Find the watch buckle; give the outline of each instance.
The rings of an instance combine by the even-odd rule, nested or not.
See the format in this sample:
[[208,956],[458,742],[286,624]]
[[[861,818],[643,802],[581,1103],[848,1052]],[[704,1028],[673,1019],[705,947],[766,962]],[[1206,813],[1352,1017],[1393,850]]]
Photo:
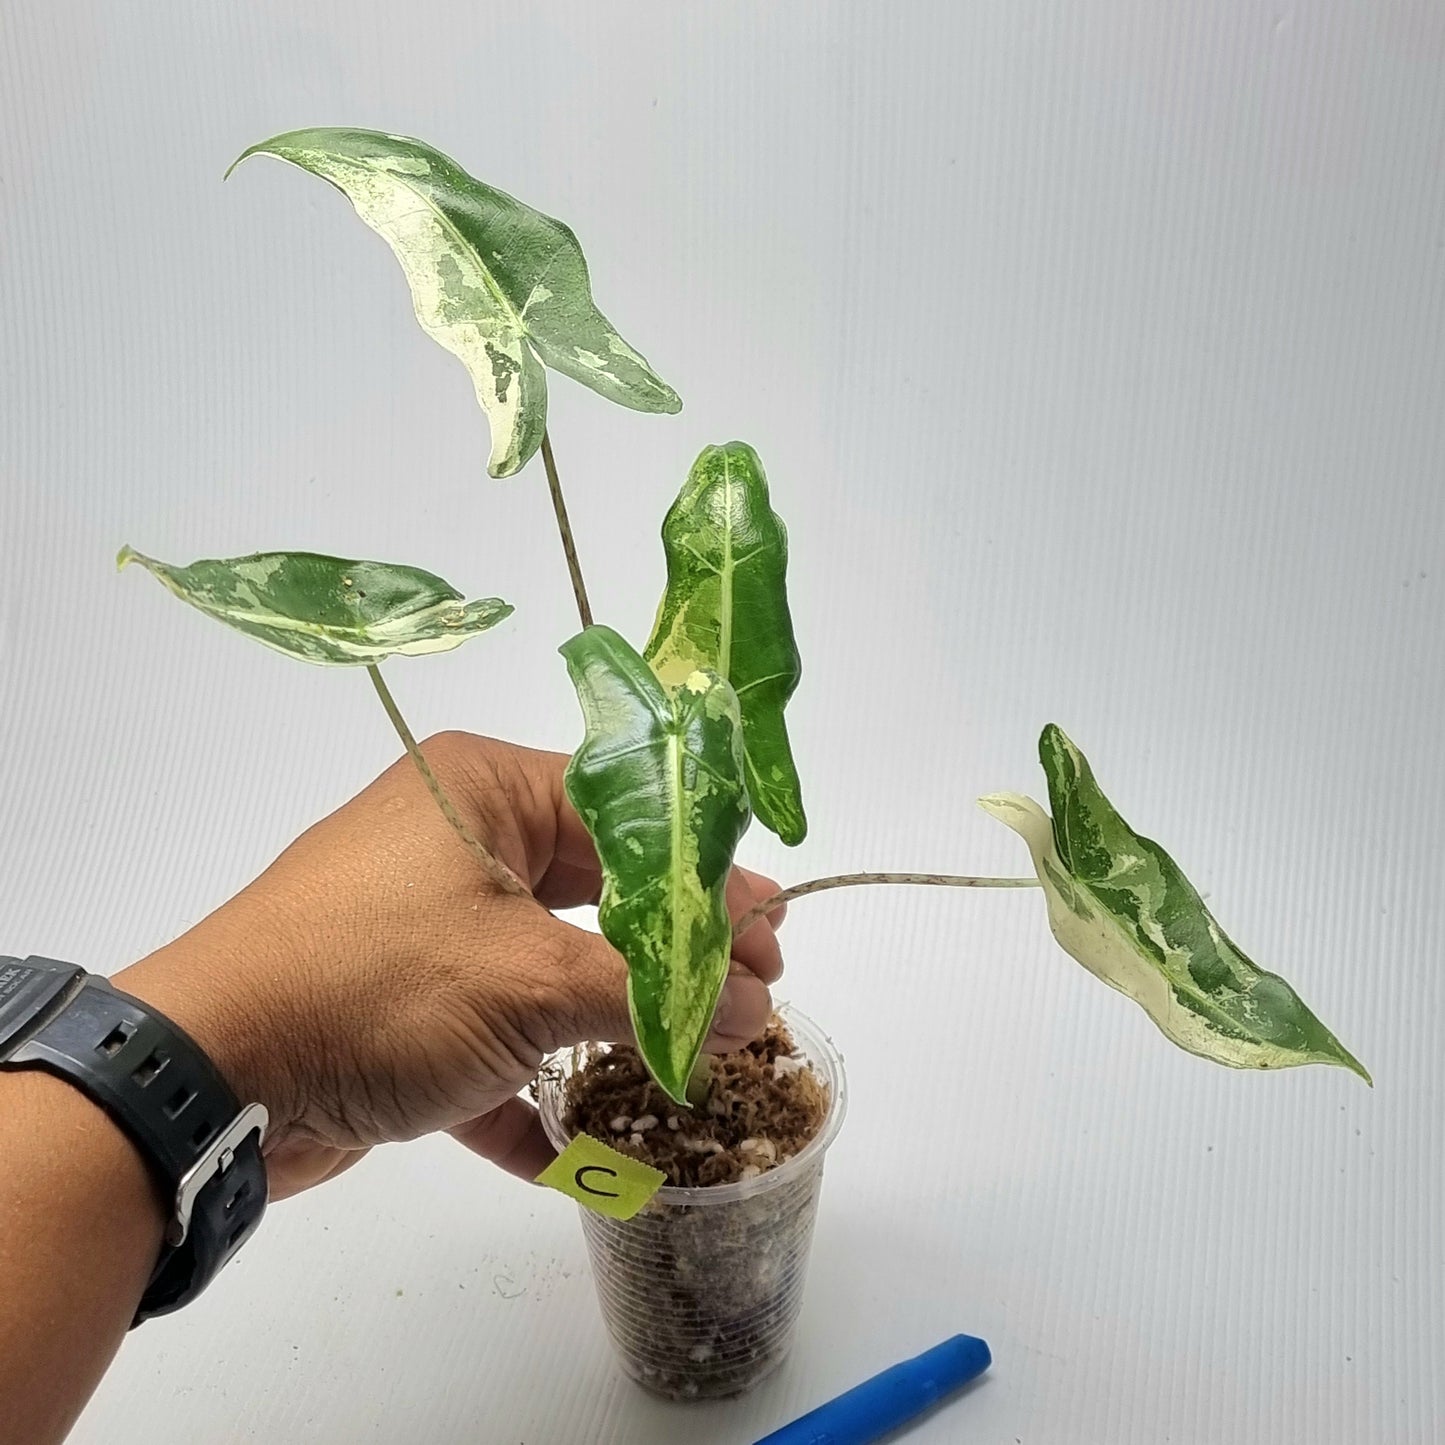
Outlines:
[[251,1132],[258,1133],[258,1143],[263,1142],[269,1122],[268,1111],[261,1103],[252,1103],[241,1110],[228,1126],[213,1139],[199,1159],[186,1171],[177,1188],[174,1214],[167,1230],[167,1243],[177,1247],[184,1243],[188,1233],[196,1199],[203,1188],[215,1177],[228,1171],[234,1162],[235,1151]]

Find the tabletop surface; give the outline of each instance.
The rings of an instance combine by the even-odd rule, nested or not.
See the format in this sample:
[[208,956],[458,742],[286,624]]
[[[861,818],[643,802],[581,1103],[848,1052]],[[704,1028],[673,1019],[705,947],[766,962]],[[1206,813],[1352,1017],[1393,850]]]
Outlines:
[[603,309],[686,398],[680,417],[637,416],[555,378],[551,427],[598,613],[640,641],[662,586],[658,523],[699,447],[739,435],[759,448],[792,539],[792,599],[806,674],[790,715],[813,831],[794,854],[755,830],[740,857],[788,881],[859,867],[1021,873],[1026,850],[972,803],[987,791],[1041,792],[1035,739],[1049,720],[1073,735],[1130,822],[1167,845],[1247,953],[1285,976],[1375,1074],[1374,1090],[1339,1069],[1233,1073],[1176,1052],[1141,1013],[1054,948],[1038,895],[862,890],[799,901],[786,927],[786,995],[823,1024],[845,1053],[852,1107],[828,1163],[799,1338],[785,1368],[746,1399],[689,1409],[642,1396],[612,1363],[571,1202],[504,1177],[443,1139],[383,1149],[331,1186],[284,1205],[201,1302],[135,1333],[74,1433],[80,1445],[295,1441],[653,1445],[685,1439],[741,1445],[864,1377],[961,1329],[992,1343],[995,1369],[908,1441],[1423,1443],[1440,1437],[1445,1324],[1441,845],[1445,474],[1445,25],[1430,4],[1215,4],[595,5],[94,3],[12,0],[0,25],[0,798],[0,947],[119,968],[200,918],[393,759],[394,744],[363,676],[304,668],[217,629],[110,561],[121,542],[176,561],[284,546],[413,562],[518,607],[509,624],[454,655],[396,664],[391,682],[419,732],[457,726],[569,751],[581,729],[557,647],[576,627],[539,468],[489,482],[486,427],[461,368],[416,329],[395,263],[327,186],[276,164],[222,171],[247,144],[297,125],[358,124],[421,135],[579,233]]

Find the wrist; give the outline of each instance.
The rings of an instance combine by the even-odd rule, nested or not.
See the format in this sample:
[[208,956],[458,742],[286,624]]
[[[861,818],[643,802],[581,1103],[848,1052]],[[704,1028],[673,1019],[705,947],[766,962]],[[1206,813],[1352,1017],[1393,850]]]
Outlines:
[[9,1441],[59,1441],[64,1437],[130,1325],[161,1251],[168,1214],[166,1199],[148,1163],[124,1130],[73,1084],[39,1069],[0,1071],[0,1222],[0,1297],[8,1305],[0,1325],[0,1438]]
[[[44,1175],[48,1209],[60,1197],[62,1206],[104,1198],[106,1229],[118,1249],[138,1257],[145,1268],[137,1270],[136,1299],[160,1250],[170,1214],[169,1203],[143,1153],[121,1125],[71,1081],[40,1069],[0,1071],[7,1160],[4,1183],[14,1186],[18,1178],[33,1189],[35,1180]],[[4,1210],[5,1217],[20,1218],[19,1200],[14,1211]]]
[[298,1116],[288,1029],[280,1016],[279,999],[264,997],[251,983],[258,975],[253,958],[231,942],[198,929],[111,977],[112,985],[160,1011],[198,1044],[243,1105],[258,1101],[269,1110],[272,1136],[277,1136]]

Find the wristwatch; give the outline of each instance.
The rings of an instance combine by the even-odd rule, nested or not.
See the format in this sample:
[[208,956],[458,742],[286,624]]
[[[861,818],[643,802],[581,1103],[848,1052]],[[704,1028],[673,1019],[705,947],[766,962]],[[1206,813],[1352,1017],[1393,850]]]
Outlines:
[[267,1111],[259,1102],[243,1106],[199,1045],[156,1009],[112,987],[109,981],[74,965],[37,957],[0,957],[0,1069],[43,1069],[79,1087],[127,1132],[158,1177],[172,1210],[162,1251],[132,1325],[179,1308],[197,1296],[256,1229],[267,1203],[267,1181],[261,1146],[268,1123]]

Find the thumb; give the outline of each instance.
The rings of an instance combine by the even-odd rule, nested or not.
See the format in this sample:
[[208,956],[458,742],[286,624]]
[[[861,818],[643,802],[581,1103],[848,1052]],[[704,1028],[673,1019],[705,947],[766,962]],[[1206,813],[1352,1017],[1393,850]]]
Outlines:
[[[549,1020],[558,1048],[584,1042],[629,1042],[634,1036],[627,996],[627,967],[621,955],[600,935],[556,919],[552,957],[556,974],[549,982],[548,997],[556,1001],[557,1016]],[[762,1034],[774,1008],[768,986],[743,964],[732,961],[704,1049],[712,1054],[737,1050]]]

